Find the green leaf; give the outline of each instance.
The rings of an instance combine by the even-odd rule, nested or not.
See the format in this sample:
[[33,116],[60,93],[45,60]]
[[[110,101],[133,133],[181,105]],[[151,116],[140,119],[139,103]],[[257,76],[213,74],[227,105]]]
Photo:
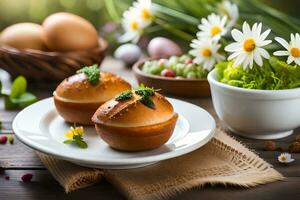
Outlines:
[[23,76],[19,76],[13,81],[11,89],[10,97],[15,98],[20,96],[26,92],[27,85],[27,81],[26,80]]
[[11,98],[7,95],[4,95],[4,105],[6,110],[12,110],[18,108],[18,104],[17,104],[13,102],[12,102]]
[[77,146],[79,146],[79,147],[84,149],[88,147],[87,143],[85,141],[81,140],[75,140],[75,144],[76,142]]
[[118,96],[114,99],[117,101],[119,101],[131,99],[133,95],[132,92],[133,91],[125,91],[123,92]]
[[0,94],[2,94],[2,82],[0,80]]
[[97,64],[93,64],[95,65],[89,66],[83,67],[83,68],[77,71],[77,73],[83,73],[87,76],[88,80],[92,85],[96,85],[99,81],[100,77],[100,69],[98,65]]
[[26,92],[17,98],[11,98],[12,102],[17,104],[21,107],[23,108],[28,106],[36,102],[37,100],[36,96],[35,96],[32,94],[28,92]]
[[69,144],[73,142],[73,140],[71,139],[67,140],[66,140],[62,143],[66,144]]
[[115,2],[111,0],[104,0],[106,7],[107,11],[111,17],[114,21],[119,21],[120,19],[119,13],[117,11],[115,6]]

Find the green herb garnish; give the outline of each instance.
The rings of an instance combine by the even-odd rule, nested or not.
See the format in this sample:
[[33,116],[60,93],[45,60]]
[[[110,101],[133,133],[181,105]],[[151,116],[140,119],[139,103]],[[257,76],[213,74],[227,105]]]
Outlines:
[[117,101],[119,101],[131,99],[133,95],[132,92],[133,91],[125,91],[123,92],[118,96],[114,99]]
[[155,89],[153,88],[148,87],[143,85],[142,83],[135,91],[136,94],[142,97],[140,98],[142,99],[138,100],[146,106],[153,109],[155,105],[154,104],[151,98],[155,93]]
[[69,138],[62,143],[67,144],[73,144],[81,148],[85,148],[84,149],[88,147],[87,143],[83,140],[83,138],[84,130],[82,126],[78,127],[77,128],[74,124],[74,128],[72,125],[70,128],[70,130],[65,133],[65,137]]
[[26,79],[22,76],[19,76],[13,81],[10,94],[3,94],[1,91],[2,96],[4,96],[4,99],[5,109],[10,110],[10,109],[23,108],[37,101],[37,97],[32,94],[28,92],[26,92],[27,88],[27,83]]
[[83,73],[87,76],[88,80],[92,85],[96,85],[99,81],[100,77],[100,69],[98,65],[96,64],[95,64],[91,66],[86,66],[76,72],[79,73]]

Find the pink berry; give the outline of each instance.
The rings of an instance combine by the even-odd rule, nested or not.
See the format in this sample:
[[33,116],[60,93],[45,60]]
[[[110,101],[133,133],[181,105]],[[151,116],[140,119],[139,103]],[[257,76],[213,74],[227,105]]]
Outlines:
[[170,77],[175,77],[176,75],[174,71],[170,69],[164,69],[163,71],[162,69],[161,76]]
[[33,176],[33,174],[29,173],[25,174],[21,177],[21,178],[23,182],[30,182]]
[[160,59],[158,62],[160,66],[162,66],[166,64],[167,60],[168,59]]
[[192,59],[188,59],[186,60],[185,60],[184,64],[192,64],[193,62],[193,60]]
[[7,136],[0,136],[0,144],[6,144],[7,140]]

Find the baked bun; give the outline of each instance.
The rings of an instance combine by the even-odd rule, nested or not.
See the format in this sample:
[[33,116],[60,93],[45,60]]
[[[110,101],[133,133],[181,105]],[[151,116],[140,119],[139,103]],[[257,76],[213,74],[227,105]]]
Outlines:
[[130,99],[120,100],[113,99],[100,106],[91,119],[95,124],[96,129],[101,138],[112,147],[119,150],[128,151],[140,151],[153,149],[165,144],[172,135],[178,116],[174,111],[172,106],[165,97],[155,92],[149,97],[153,104],[147,105],[141,101],[142,97],[133,91],[131,93],[132,95]]
[[95,84],[91,84],[87,77],[84,73],[80,73],[67,78],[59,84],[54,93],[54,102],[57,110],[60,115],[68,122],[84,124],[89,125],[93,124],[91,118],[96,110],[101,105],[105,102],[113,98],[117,95],[123,91],[131,89],[130,84],[118,76],[107,72],[100,72],[99,81]]

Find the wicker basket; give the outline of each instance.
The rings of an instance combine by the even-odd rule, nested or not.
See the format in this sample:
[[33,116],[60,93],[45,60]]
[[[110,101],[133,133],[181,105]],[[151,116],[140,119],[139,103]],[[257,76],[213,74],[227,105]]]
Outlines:
[[84,66],[95,64],[100,64],[104,58],[105,54],[105,50],[107,49],[108,45],[106,41],[100,39],[99,42],[100,43],[99,48],[84,51],[64,52],[47,52],[36,50],[26,49],[28,50],[21,50],[10,47],[4,46],[0,46],[0,67],[9,73],[13,77],[20,75],[25,76],[28,80],[32,81],[43,82],[56,82],[60,81],[69,76],[73,74],[79,69]]

